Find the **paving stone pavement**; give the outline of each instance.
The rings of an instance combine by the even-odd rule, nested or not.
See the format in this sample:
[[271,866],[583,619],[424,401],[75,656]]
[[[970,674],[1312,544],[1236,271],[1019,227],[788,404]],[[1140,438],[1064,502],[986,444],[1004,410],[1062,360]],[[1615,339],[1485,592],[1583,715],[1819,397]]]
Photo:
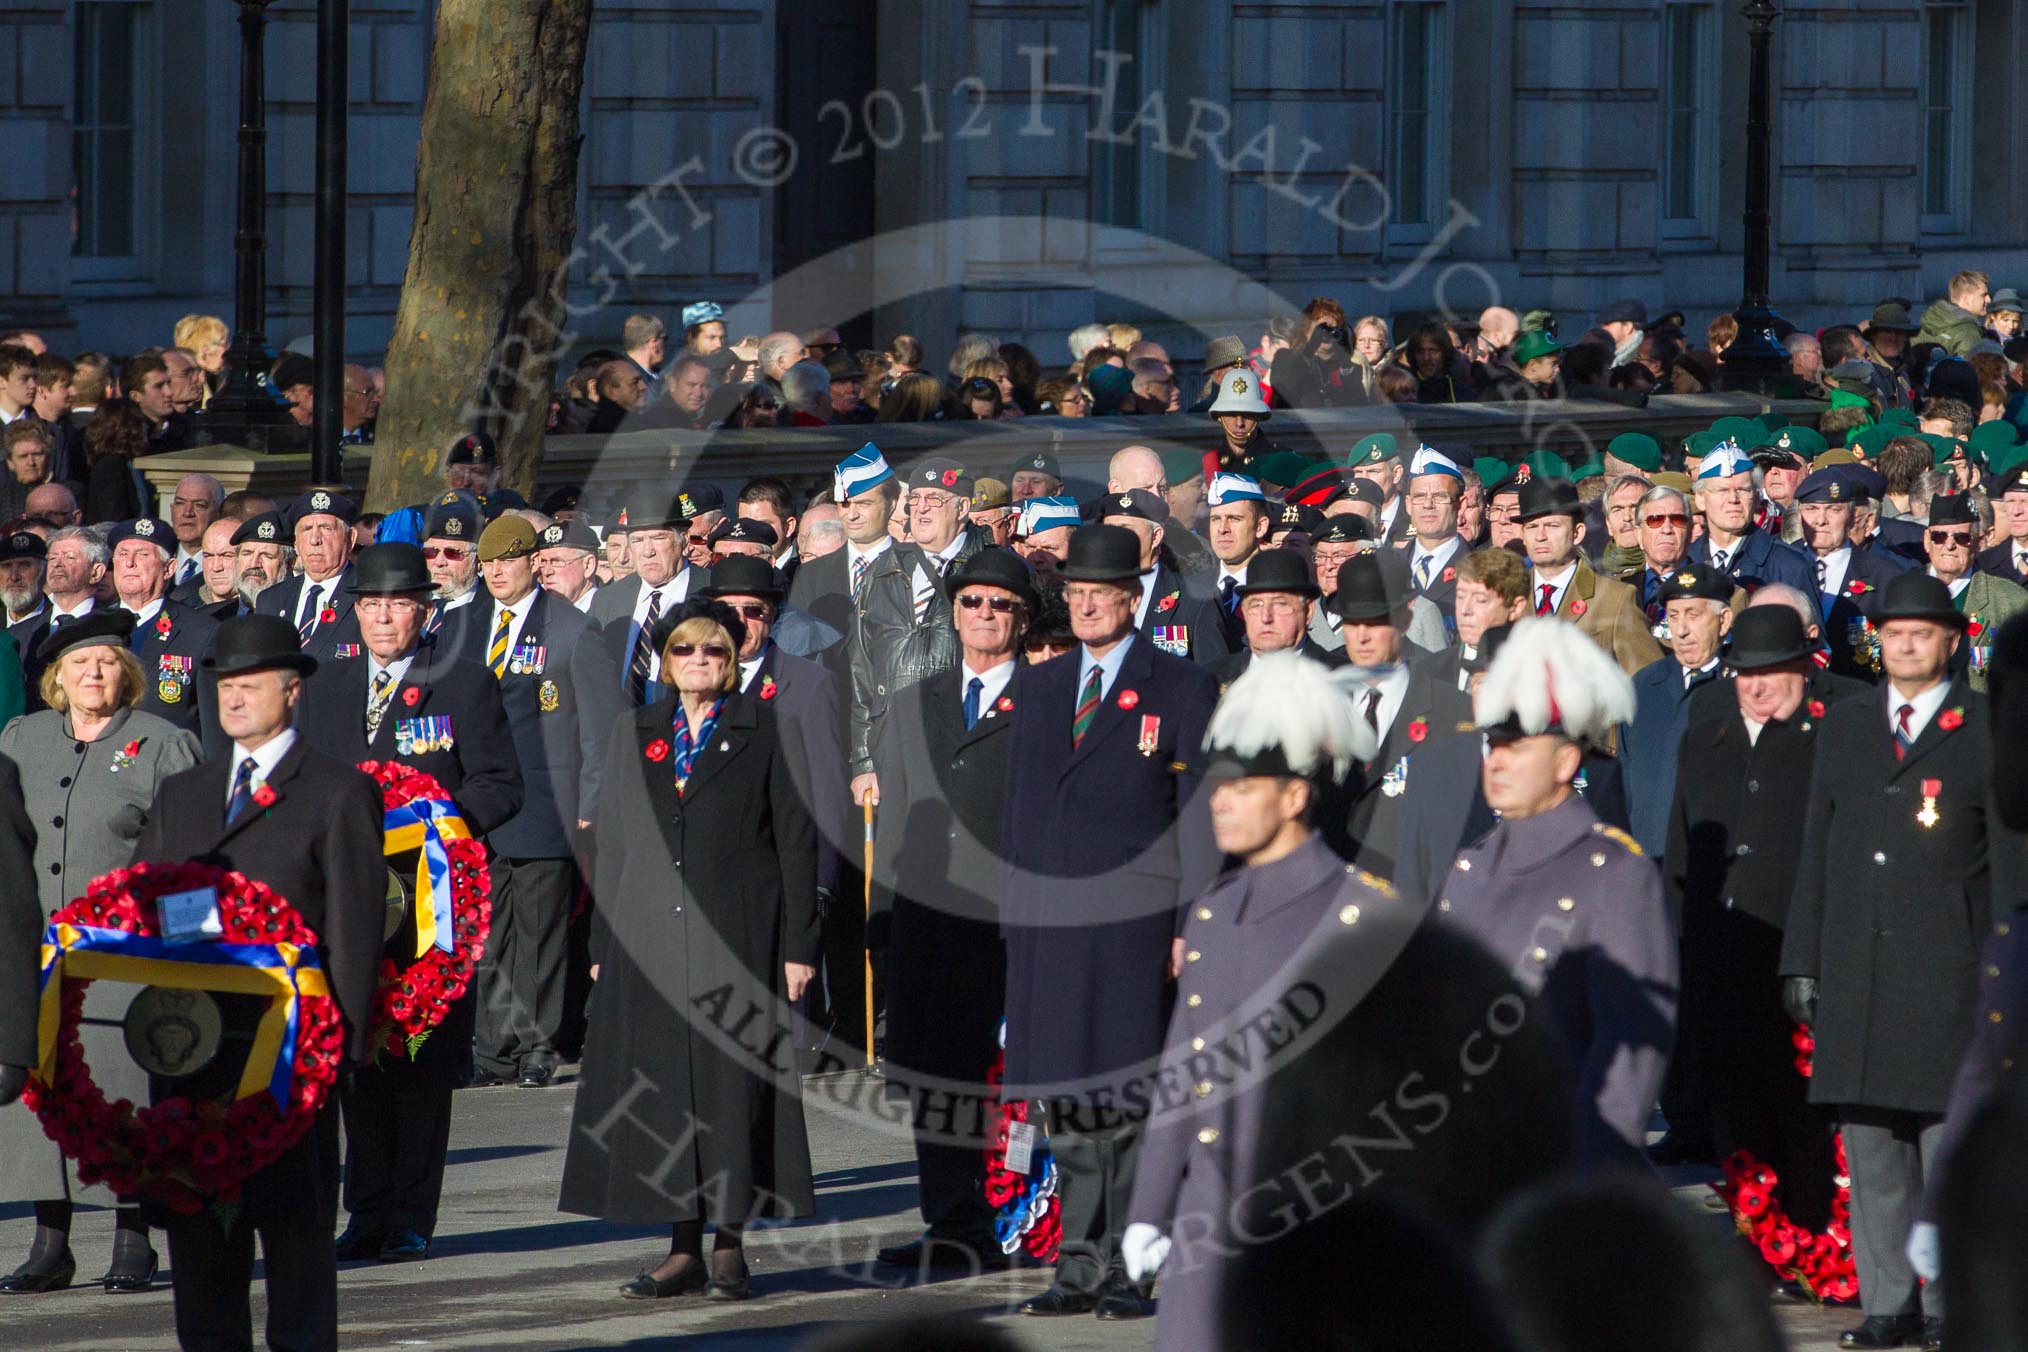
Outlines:
[[[1089,1318],[1038,1321],[1013,1314],[1015,1304],[1047,1285],[1047,1273],[1036,1268],[923,1282],[872,1265],[875,1250],[915,1233],[913,1160],[906,1137],[864,1111],[866,1081],[853,1074],[813,1085],[808,1114],[820,1213],[810,1221],[758,1230],[748,1239],[756,1299],[728,1307],[687,1300],[634,1302],[618,1299],[616,1286],[666,1254],[666,1232],[560,1214],[555,1205],[574,1088],[568,1072],[553,1089],[477,1089],[458,1095],[440,1229],[429,1261],[404,1265],[350,1264],[340,1275],[340,1345],[347,1349],[458,1348],[537,1349],[700,1347],[788,1351],[836,1324],[908,1316],[986,1320],[1038,1352],[1137,1352],[1154,1347],[1154,1321],[1103,1325]],[[112,1298],[93,1285],[38,1297],[0,1296],[0,1348],[56,1352],[149,1352],[175,1348],[167,1283],[148,1294]],[[1794,1352],[1829,1350],[1857,1312],[1784,1305],[1779,1312]],[[111,1212],[83,1211],[72,1236],[82,1278],[102,1272],[111,1250]],[[0,1265],[11,1267],[25,1253],[33,1227],[29,1207],[0,1207]],[[1703,1209],[1696,1177],[1671,1173],[1685,1204]],[[255,1282],[255,1328],[263,1317],[261,1287]],[[827,1094],[857,1109],[827,1107]]]

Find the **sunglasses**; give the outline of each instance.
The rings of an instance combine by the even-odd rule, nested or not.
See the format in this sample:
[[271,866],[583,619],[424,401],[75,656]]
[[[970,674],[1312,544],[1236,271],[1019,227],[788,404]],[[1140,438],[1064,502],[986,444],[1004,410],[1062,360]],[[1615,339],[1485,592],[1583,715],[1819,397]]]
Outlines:
[[1967,548],[1972,542],[1973,536],[1968,532],[1957,532],[1938,530],[1929,530],[1928,537],[1930,543],[1938,545],[1954,545]]
[[732,608],[746,620],[759,621],[766,619],[768,615],[768,607],[762,603],[754,602],[737,604]]
[[718,644],[697,645],[686,643],[675,643],[667,649],[668,654],[680,659],[688,658],[700,652],[708,659],[724,661],[730,657],[730,651],[726,646]]
[[422,551],[426,560],[444,559],[450,562],[462,562],[470,553],[469,548],[460,546],[425,546]]
[[982,606],[988,607],[993,614],[1010,614],[1022,604],[1014,598],[997,596],[989,597],[969,593],[957,597],[958,606],[969,611],[976,611]]
[[1655,513],[1646,515],[1642,519],[1642,524],[1649,528],[1656,528],[1666,525],[1672,525],[1682,527],[1689,525],[1689,516],[1678,513]]

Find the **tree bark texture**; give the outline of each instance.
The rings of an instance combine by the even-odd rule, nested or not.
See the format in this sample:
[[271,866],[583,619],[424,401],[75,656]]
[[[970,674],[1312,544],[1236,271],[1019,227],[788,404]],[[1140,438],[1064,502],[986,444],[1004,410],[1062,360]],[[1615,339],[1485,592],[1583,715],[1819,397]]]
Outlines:
[[442,484],[442,464],[452,442],[469,431],[484,430],[496,436],[508,481],[526,490],[535,478],[553,378],[576,218],[577,166],[581,140],[579,109],[592,0],[440,0],[417,157],[415,208],[407,268],[386,360],[387,398],[379,418],[367,497],[368,509],[384,511],[425,499]]

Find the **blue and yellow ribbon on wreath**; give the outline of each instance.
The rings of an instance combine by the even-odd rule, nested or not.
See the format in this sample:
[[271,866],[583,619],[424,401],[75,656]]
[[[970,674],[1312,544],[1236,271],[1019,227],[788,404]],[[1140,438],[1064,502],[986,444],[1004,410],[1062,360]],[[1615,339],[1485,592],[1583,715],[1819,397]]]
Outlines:
[[384,810],[385,855],[391,856],[413,849],[419,850],[416,871],[415,956],[423,957],[432,946],[448,953],[454,949],[454,910],[447,840],[472,840],[472,833],[449,797],[428,797]]
[[52,923],[45,932],[41,953],[41,991],[38,1018],[38,1054],[34,1077],[46,1084],[54,1083],[65,979],[108,980],[213,993],[266,996],[270,1003],[260,1019],[235,1096],[241,1100],[266,1090],[285,1114],[289,1109],[297,1052],[301,997],[330,997],[331,990],[314,948],[285,944],[180,943],[112,928]]

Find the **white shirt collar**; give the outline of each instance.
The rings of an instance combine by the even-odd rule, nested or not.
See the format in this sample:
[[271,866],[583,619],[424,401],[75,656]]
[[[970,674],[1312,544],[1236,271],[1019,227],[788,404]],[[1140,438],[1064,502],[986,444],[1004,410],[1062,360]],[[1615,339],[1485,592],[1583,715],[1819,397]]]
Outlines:
[[1135,635],[1130,633],[1124,639],[1113,647],[1103,658],[1094,658],[1087,645],[1079,644],[1080,666],[1076,693],[1080,695],[1095,665],[1101,672],[1100,696],[1102,700],[1110,694],[1126,655],[1134,641]]
[[1454,534],[1434,548],[1425,548],[1419,537],[1413,539],[1411,551],[1411,568],[1415,567],[1426,556],[1433,560],[1431,567],[1433,575],[1456,551],[1461,542],[1461,538]]
[[659,614],[666,614],[686,597],[691,570],[686,561],[673,578],[658,586],[651,586],[642,579],[640,589],[633,611],[633,622],[637,625],[644,623],[651,597],[660,597]]
[[1247,575],[1251,560],[1251,555],[1248,560],[1234,569],[1221,560],[1218,565],[1216,588],[1223,593],[1225,577],[1233,578],[1236,586],[1245,586],[1247,579]]
[[130,607],[121,606],[128,609],[136,616],[135,627],[138,630],[152,621],[163,608],[164,598],[158,597],[140,609],[134,610]]
[[[1968,586],[1972,576],[1972,572],[1968,571],[1954,581],[1947,584],[1950,594],[1954,599],[1963,593]],[[1925,570],[1932,578],[1937,576],[1934,566]]]
[[875,561],[884,553],[891,548],[894,542],[891,536],[883,535],[876,543],[863,549],[848,540],[845,545],[848,567],[848,579],[853,566],[860,560],[864,559],[869,562]]
[[954,538],[942,549],[930,554],[930,557],[940,565],[948,564],[966,544],[968,537],[966,530],[961,526]]
[[1913,710],[1910,720],[1910,735],[1912,739],[1918,737],[1941,708],[1951,689],[1951,683],[1947,677],[1916,696],[1905,697],[1889,682],[1884,684],[1887,720],[1890,733],[1896,730],[1898,710],[1902,704],[1912,705]]
[[94,611],[97,599],[93,596],[88,596],[76,609],[66,610],[58,606],[51,600],[52,619],[59,618],[70,620],[80,618]]
[[391,675],[396,685],[400,684],[414,660],[414,652],[384,665],[369,652],[365,653],[368,666],[368,697],[370,702],[373,677],[384,671]]
[[1012,656],[984,671],[976,671],[967,663],[962,662],[959,674],[961,698],[975,678],[981,682],[979,706],[981,720],[991,712],[994,704],[1011,680],[1016,667],[1016,660]]
[[1849,545],[1845,545],[1815,560],[1822,570],[1820,589],[1824,594],[1835,594],[1841,591],[1852,557],[1852,550]]
[[227,783],[227,803],[231,800],[232,785],[237,776],[239,764],[251,755],[255,763],[252,782],[256,789],[271,778],[277,765],[295,744],[298,735],[293,726],[285,729],[251,752],[235,741],[233,746]]
[[1561,609],[1566,591],[1573,580],[1579,562],[1574,558],[1557,573],[1552,574],[1538,568],[1532,573],[1529,597],[1529,604],[1532,611],[1541,595],[1541,587],[1546,584],[1553,588],[1550,600],[1549,613],[1554,614]]
[[[1378,691],[1381,696],[1377,710],[1378,737],[1384,742],[1404,702],[1409,682],[1409,671],[1405,664],[1398,663],[1384,676],[1368,685],[1368,689]],[[1367,696],[1362,694],[1355,701],[1355,711],[1360,718],[1365,717]]]
[[592,603],[596,596],[598,588],[594,587],[587,587],[572,604],[579,612],[588,614]]
[[1159,568],[1159,564],[1140,575],[1141,594],[1136,609],[1135,624],[1137,631],[1146,624]]

